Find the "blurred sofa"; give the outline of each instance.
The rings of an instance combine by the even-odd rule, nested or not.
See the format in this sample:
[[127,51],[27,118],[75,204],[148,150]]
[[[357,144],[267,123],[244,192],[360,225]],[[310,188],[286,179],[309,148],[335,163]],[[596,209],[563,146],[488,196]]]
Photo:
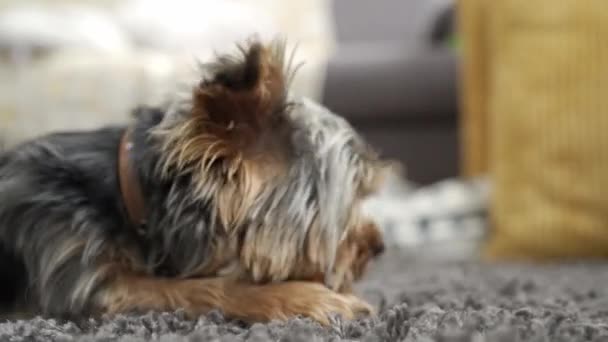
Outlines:
[[457,55],[447,44],[452,29],[453,7],[451,1],[439,0],[381,0],[372,2],[367,0],[334,0],[333,7],[337,38],[336,51],[329,61],[322,101],[331,109],[343,115],[386,157],[403,163],[409,180],[423,184],[458,175],[457,96]]

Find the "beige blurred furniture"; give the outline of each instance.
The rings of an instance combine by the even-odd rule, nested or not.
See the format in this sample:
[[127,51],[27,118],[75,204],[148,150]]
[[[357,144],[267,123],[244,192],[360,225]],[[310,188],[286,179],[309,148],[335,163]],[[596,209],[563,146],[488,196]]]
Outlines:
[[608,2],[571,0],[558,1],[548,0],[461,0],[460,5],[460,22],[464,45],[462,108],[463,156],[463,174],[470,176],[489,173],[494,185],[492,212],[493,231],[485,254],[491,259],[524,259],[529,260],[574,259],[584,257],[608,257],[608,43]]
[[197,60],[206,61],[217,52],[235,51],[235,45],[257,33],[264,40],[275,38],[279,32],[288,38],[290,51],[298,44],[294,64],[304,61],[291,85],[294,92],[314,98],[320,97],[328,57],[332,51],[334,39],[329,0],[286,1],[280,0],[244,0],[234,1],[212,0],[85,0],[0,0],[0,141],[10,145],[34,136],[57,130],[89,129],[128,120],[130,109],[139,104],[156,104],[165,100],[167,94],[198,78]]

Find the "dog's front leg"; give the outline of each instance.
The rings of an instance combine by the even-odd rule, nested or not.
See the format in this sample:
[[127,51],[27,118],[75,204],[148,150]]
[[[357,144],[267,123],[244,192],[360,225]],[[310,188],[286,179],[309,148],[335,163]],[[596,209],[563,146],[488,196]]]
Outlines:
[[273,320],[283,320],[302,315],[314,319],[323,324],[329,324],[329,316],[333,313],[339,314],[350,320],[360,314],[369,314],[372,310],[368,304],[352,295],[339,294],[318,283],[293,281],[260,285],[241,282],[226,278],[190,279],[180,279],[158,278],[147,276],[128,275],[118,277],[98,293],[97,302],[102,311],[112,313],[135,311],[144,312],[149,310],[168,311],[183,309],[192,318],[215,309],[222,311],[226,316],[250,322],[261,322]]

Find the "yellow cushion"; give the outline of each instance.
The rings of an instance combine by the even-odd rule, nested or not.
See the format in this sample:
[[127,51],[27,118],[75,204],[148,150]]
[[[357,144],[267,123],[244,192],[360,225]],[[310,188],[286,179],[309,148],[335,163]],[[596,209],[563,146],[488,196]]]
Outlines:
[[537,259],[592,257],[608,257],[608,1],[592,0],[502,0],[487,2],[486,33],[490,59],[487,64],[487,102],[489,139],[489,168],[495,185],[492,206],[493,233],[486,250],[486,256],[492,259],[505,259],[510,258]]

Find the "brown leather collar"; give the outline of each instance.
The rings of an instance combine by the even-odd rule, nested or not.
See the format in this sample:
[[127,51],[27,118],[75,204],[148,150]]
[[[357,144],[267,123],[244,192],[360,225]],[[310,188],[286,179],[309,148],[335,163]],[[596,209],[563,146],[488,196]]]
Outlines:
[[141,184],[138,176],[132,164],[131,153],[133,147],[133,143],[131,139],[131,129],[127,129],[121,138],[118,155],[118,172],[121,195],[130,221],[136,229],[137,233],[141,235],[145,234],[145,227],[147,214],[144,197],[141,188]]

